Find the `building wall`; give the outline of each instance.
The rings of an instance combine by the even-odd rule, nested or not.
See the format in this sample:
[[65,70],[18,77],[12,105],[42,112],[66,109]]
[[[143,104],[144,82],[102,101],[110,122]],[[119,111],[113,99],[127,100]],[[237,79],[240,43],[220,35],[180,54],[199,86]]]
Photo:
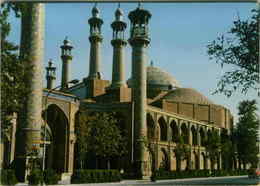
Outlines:
[[176,102],[167,100],[163,100],[162,105],[162,109],[166,111],[176,113],[187,117],[193,119],[204,122],[210,124],[214,124],[220,127],[230,129],[233,127],[233,117],[228,109],[224,108],[223,106],[215,105],[206,105],[200,104],[188,103]]

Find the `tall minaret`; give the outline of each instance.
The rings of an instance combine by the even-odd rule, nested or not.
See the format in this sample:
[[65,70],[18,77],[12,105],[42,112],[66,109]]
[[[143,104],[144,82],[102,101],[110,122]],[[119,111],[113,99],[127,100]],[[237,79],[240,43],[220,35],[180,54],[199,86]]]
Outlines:
[[54,87],[54,85],[56,77],[56,67],[53,66],[53,63],[51,59],[50,59],[48,63],[48,66],[46,68],[46,75],[47,85],[47,89],[53,89]]
[[146,104],[147,99],[146,90],[146,81],[147,77],[146,71],[147,55],[146,51],[149,44],[150,40],[148,29],[148,23],[151,16],[150,12],[140,7],[140,3],[137,9],[130,12],[128,16],[131,22],[130,33],[130,37],[129,42],[132,47],[132,79],[133,83],[132,88],[132,99],[134,103],[134,111],[135,115],[134,120],[134,124],[135,132],[134,130],[135,142],[135,154],[136,170],[140,176],[147,176],[147,172],[145,164],[148,161],[147,156],[144,139],[146,136],[147,127],[146,124],[146,108],[147,102]]
[[63,42],[63,45],[60,47],[61,49],[62,68],[62,73],[61,86],[61,90],[66,90],[68,87],[68,83],[70,80],[70,70],[69,66],[72,59],[73,58],[71,52],[73,48],[73,47],[69,41],[67,36]]
[[124,34],[127,25],[123,20],[123,12],[120,8],[120,3],[119,6],[116,11],[115,14],[115,20],[111,25],[111,26],[113,30],[113,38],[111,41],[111,43],[113,47],[113,62],[112,81],[111,88],[125,87],[124,60],[124,47],[126,46],[127,42],[125,41]]
[[95,5],[92,10],[92,16],[88,21],[88,22],[90,26],[90,33],[89,40],[91,45],[90,52],[89,72],[88,80],[89,79],[101,79],[100,69],[101,57],[101,44],[103,39],[101,33],[101,27],[103,23],[103,21],[100,17],[99,11]]

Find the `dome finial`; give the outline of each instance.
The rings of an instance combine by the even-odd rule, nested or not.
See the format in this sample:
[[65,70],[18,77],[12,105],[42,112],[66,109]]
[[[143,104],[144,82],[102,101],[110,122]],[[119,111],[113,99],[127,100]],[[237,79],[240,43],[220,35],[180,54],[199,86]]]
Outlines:
[[138,4],[138,8],[141,8],[141,1],[139,1]]

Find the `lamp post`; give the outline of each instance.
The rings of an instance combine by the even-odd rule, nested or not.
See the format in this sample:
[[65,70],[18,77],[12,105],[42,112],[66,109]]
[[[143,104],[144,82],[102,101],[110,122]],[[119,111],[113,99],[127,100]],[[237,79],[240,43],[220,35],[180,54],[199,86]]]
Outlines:
[[[49,89],[45,98],[45,112],[44,117],[45,121],[44,128],[44,134],[43,149],[43,159],[42,163],[43,163],[42,167],[42,171],[46,170],[45,169],[45,162],[46,156],[45,158],[46,150],[46,133],[47,117],[47,105],[48,97],[52,91],[56,90],[57,89],[62,87],[62,85],[60,85],[52,89]],[[67,84],[73,83],[71,84],[76,84],[80,81],[76,79],[69,81]]]

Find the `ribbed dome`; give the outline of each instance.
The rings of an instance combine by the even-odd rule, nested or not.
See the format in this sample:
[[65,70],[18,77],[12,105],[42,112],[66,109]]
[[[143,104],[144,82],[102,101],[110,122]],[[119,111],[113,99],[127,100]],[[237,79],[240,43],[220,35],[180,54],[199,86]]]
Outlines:
[[147,69],[147,84],[150,85],[160,85],[176,87],[180,87],[180,86],[177,80],[170,74],[157,67],[152,66],[148,66]]
[[205,96],[200,93],[196,90],[191,88],[178,88],[176,89],[171,91],[161,98],[162,99],[170,100],[178,102],[194,103],[199,104],[208,104],[206,105],[215,104],[211,101]]
[[[176,79],[170,74],[157,67],[155,67],[151,65],[147,67],[147,84],[148,88],[158,88],[164,90],[168,90],[174,88],[178,87],[179,89],[180,85]],[[132,83],[132,79],[129,79],[127,82],[128,86],[131,87]]]

